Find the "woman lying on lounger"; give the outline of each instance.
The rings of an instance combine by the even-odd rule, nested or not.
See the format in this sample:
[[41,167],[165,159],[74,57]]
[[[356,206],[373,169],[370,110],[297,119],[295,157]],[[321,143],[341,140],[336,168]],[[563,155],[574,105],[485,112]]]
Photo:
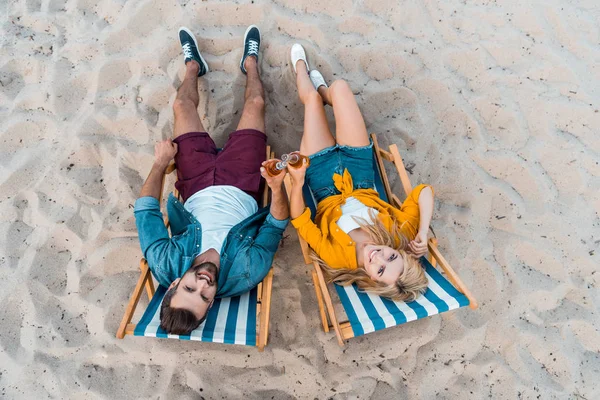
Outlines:
[[[304,50],[300,44],[294,44],[291,52],[292,64],[296,72],[298,93],[305,108],[304,132],[299,152],[309,156],[311,165],[288,169],[292,180],[291,203],[292,223],[314,251],[329,280],[345,286],[354,282],[362,290],[395,300],[412,301],[427,289],[427,279],[417,258],[427,253],[427,234],[433,211],[433,191],[429,185],[418,185],[398,209],[380,199],[374,187],[373,151],[363,118],[350,88],[344,80],[336,80],[329,88],[320,73],[309,69]],[[317,215],[313,224],[310,209],[305,206],[302,190],[305,178],[318,204]],[[333,107],[336,126],[336,139],[330,133],[323,102]]]

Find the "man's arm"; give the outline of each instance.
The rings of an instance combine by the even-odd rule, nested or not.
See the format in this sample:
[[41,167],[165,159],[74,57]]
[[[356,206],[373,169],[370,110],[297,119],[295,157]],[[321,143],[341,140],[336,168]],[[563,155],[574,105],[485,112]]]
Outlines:
[[276,187],[270,187],[272,195],[270,209],[270,213],[275,219],[280,220],[285,220],[289,218],[289,210],[287,198],[286,194],[281,184]]
[[166,169],[169,163],[176,155],[178,146],[170,140],[166,140],[157,143],[155,146],[155,160],[151,170],[140,192],[140,197],[152,197],[159,199],[161,194],[163,177]]
[[134,213],[138,230],[140,245],[144,256],[148,261],[152,271],[155,272],[156,261],[166,254],[170,237],[163,221],[163,217],[158,200],[162,189],[162,181],[165,170],[171,160],[174,156],[177,150],[177,145],[172,143],[169,139],[155,144],[155,162],[141,190],[140,195],[135,204]]

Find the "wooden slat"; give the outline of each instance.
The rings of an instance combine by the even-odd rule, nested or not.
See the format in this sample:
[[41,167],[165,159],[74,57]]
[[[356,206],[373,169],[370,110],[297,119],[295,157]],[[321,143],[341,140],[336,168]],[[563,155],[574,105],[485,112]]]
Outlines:
[[393,204],[391,204],[397,208],[401,208],[402,204],[402,203],[398,197],[394,194],[392,194],[392,198]]
[[456,272],[452,268],[439,251],[438,248],[429,241],[428,244],[428,248],[433,257],[436,259],[440,267],[454,286],[469,299],[470,305],[469,303],[470,308],[474,309],[478,308],[478,304],[476,300],[470,291],[462,281]]
[[[268,186],[265,181],[264,187],[265,186],[263,194],[263,207],[267,205],[268,204],[269,196],[269,190]],[[271,152],[271,148],[268,144],[266,150],[266,159],[274,158],[274,152]]]
[[317,298],[319,311],[322,323],[323,328],[325,332],[329,332],[329,325],[323,299],[323,297],[316,272],[313,269],[312,273],[312,277]]
[[342,333],[342,335],[344,339],[349,339],[354,337],[354,333],[352,328],[350,322],[347,321],[345,322],[340,323],[340,329]]
[[263,290],[261,304],[259,324],[259,330],[257,344],[258,350],[262,352],[268,341],[269,324],[270,316],[270,312],[272,288],[273,272],[273,268],[271,268],[268,274],[263,280]]
[[408,197],[412,190],[412,186],[406,170],[396,144],[389,145],[390,151],[394,157],[394,164],[399,175],[401,180],[406,197]]
[[389,152],[383,149],[379,148],[379,155],[384,159],[388,161],[393,162],[393,155]]
[[319,285],[321,289],[323,297],[330,320],[335,332],[340,346],[344,346],[343,338],[337,319],[331,298],[328,288],[321,269],[317,262],[313,262],[314,268],[317,274]]
[[165,175],[167,175],[171,173],[176,170],[176,166],[174,161],[172,161],[167,167],[165,171]]
[[128,304],[121,322],[116,334],[117,338],[121,339],[125,336],[126,332],[127,325],[130,323],[140,298],[143,289],[146,281],[149,278],[150,272],[147,266],[146,260],[142,259],[140,262],[141,273]]
[[[380,148],[375,133],[370,135],[374,145],[377,164],[378,164],[381,175],[382,181],[384,185],[385,193],[388,199],[391,199],[392,193],[391,189],[385,168],[381,156],[385,153],[389,154]],[[393,161],[393,159],[389,159],[389,161]],[[391,153],[390,156],[391,158]]]
[[154,283],[151,276],[149,276],[146,280],[145,286],[146,290],[149,300],[150,301],[153,297],[155,293],[155,290]]
[[[430,238],[429,240],[429,244],[437,248],[437,244],[438,242],[436,238]],[[434,255],[430,253],[430,260],[429,260],[433,267],[437,267],[436,266],[437,261],[436,260],[433,256]]]
[[125,330],[125,334],[132,335],[133,335],[136,327],[136,324],[128,323]]

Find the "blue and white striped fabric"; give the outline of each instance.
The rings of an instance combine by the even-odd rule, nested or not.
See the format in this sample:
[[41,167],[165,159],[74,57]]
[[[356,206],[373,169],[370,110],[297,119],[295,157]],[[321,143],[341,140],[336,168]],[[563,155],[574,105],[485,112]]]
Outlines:
[[[469,305],[469,300],[435,269],[426,258],[422,257],[420,261],[424,267],[429,283],[427,291],[413,302],[395,302],[379,296],[362,292],[354,285],[344,286],[334,285],[339,296],[355,336],[361,335],[454,309]],[[373,169],[379,173],[375,173],[375,188],[382,200],[389,202],[385,190],[377,162],[374,155],[373,160]],[[306,184],[303,188],[304,199],[307,205],[311,210],[313,218],[316,214],[316,206],[314,196]]]
[[215,299],[212,307],[203,323],[189,335],[175,335],[167,334],[160,326],[160,306],[166,291],[165,286],[159,286],[140,321],[134,331],[134,336],[141,336],[223,343],[256,346],[256,320],[257,298],[257,287],[240,296],[228,298]]
[[344,286],[334,285],[347,315],[355,336],[361,335],[422,318],[469,305],[469,300],[462,294],[432,266],[426,258],[422,257],[420,261],[424,267],[429,282],[427,291],[413,302],[392,301],[376,295],[360,292],[355,285]]

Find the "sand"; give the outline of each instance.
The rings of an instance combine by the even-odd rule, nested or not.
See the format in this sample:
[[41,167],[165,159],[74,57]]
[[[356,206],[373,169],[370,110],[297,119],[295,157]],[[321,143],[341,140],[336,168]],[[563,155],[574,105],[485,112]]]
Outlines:
[[[600,163],[600,8],[595,1],[472,2],[444,1],[221,1],[21,0],[0,2],[0,366],[0,399],[250,398],[355,399],[421,398],[599,399],[597,380],[600,373],[599,261]],[[299,148],[304,110],[297,97],[288,53],[293,41],[305,45],[311,65],[320,69],[327,80],[346,78],[356,94],[369,130],[378,134],[381,144],[397,143],[407,164],[413,164],[411,180],[433,184],[436,190],[434,223],[442,251],[481,303],[478,311],[463,309],[351,340],[343,349],[332,334],[322,333],[308,267],[304,266],[294,230],[276,256],[270,343],[264,353],[245,347],[114,336],[138,273],[140,251],[131,207],[152,164],[154,142],[171,136],[173,119],[171,105],[184,72],[176,31],[183,24],[194,30],[212,71],[200,84],[202,121],[220,146],[239,121],[245,80],[238,68],[243,32],[254,22],[264,34],[260,64],[267,98],[267,135],[277,154]],[[396,175],[391,174],[395,192],[402,191]]]

